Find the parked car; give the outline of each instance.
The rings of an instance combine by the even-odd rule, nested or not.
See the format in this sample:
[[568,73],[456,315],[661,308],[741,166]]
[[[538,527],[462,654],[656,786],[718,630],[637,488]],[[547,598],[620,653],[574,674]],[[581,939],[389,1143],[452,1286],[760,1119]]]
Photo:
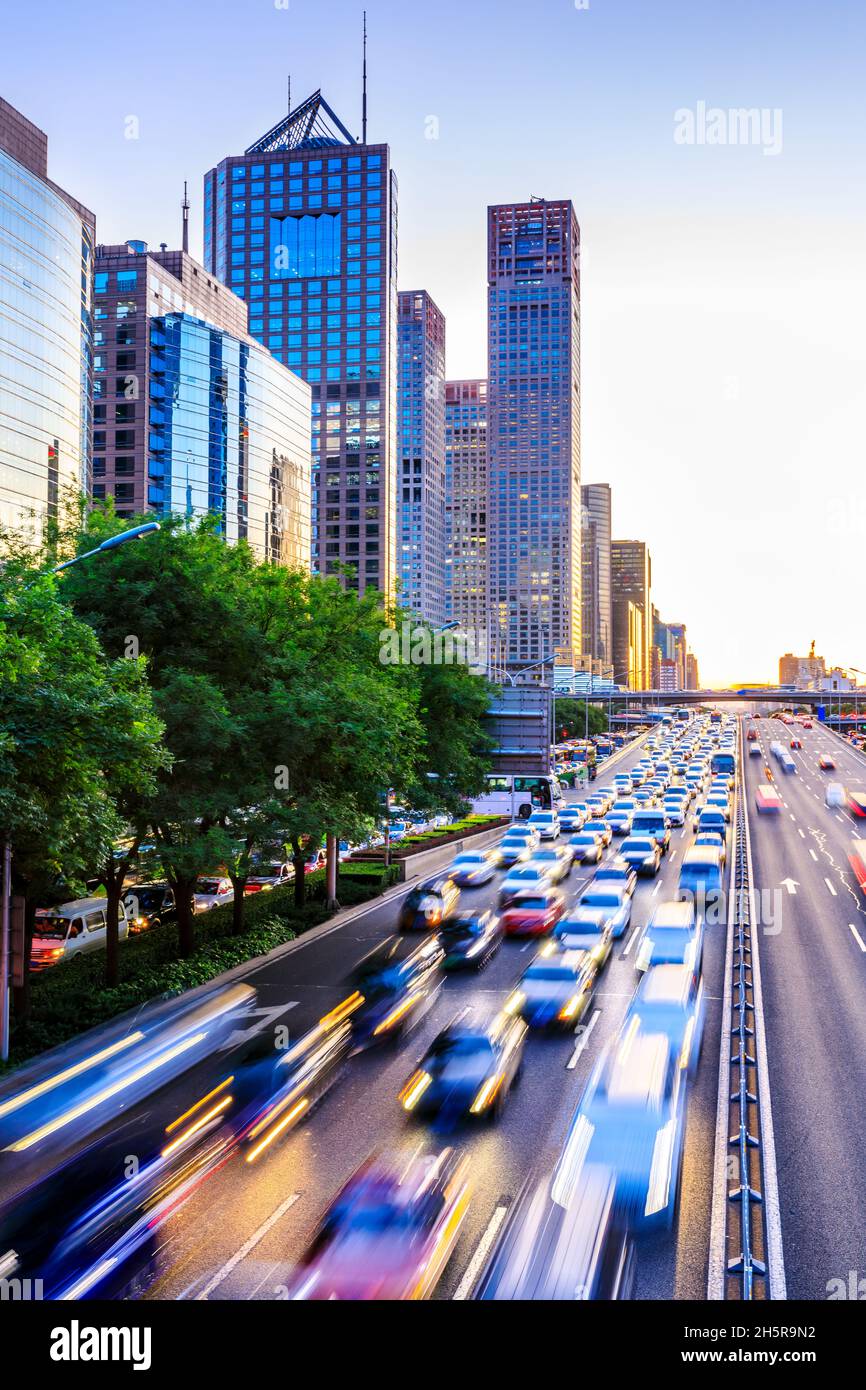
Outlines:
[[211,910],[216,907],[222,906],[233,901],[234,891],[230,878],[224,877],[202,877],[197,880],[194,892],[194,912],[198,914]]
[[[53,908],[36,910],[31,951],[30,970],[37,973],[64,960],[73,960],[86,953],[106,948],[106,902],[104,898],[91,897],[71,901]],[[122,902],[118,909],[118,936],[122,941],[128,937],[128,922]]]
[[287,862],[276,861],[272,863],[255,865],[253,873],[248,877],[244,890],[245,895],[250,895],[284,886],[293,881],[294,877],[294,870],[291,864]]
[[163,921],[171,919],[177,914],[174,892],[168,883],[164,882],[138,883],[125,890],[122,899],[130,935],[138,935],[150,929],[160,926]]

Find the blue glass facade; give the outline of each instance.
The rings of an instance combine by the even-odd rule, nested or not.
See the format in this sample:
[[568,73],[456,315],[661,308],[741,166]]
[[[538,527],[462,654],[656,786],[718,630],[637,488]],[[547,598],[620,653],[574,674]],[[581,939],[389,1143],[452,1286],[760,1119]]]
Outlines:
[[435,625],[445,621],[446,549],[445,514],[445,318],[426,291],[402,291],[398,298],[398,455],[401,472],[399,487],[399,548],[398,571],[400,604]]
[[93,246],[93,224],[44,179],[0,149],[0,525],[39,530],[46,517],[56,515],[60,498],[67,488],[81,493],[88,488],[91,439],[90,388],[92,365],[91,285]]

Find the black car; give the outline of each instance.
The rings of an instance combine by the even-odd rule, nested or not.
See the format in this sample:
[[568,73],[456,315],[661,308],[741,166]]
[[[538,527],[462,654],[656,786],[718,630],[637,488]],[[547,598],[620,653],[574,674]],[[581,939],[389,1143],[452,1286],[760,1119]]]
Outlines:
[[488,962],[502,942],[503,934],[499,918],[494,912],[489,910],[470,914],[461,914],[447,919],[440,933],[441,942],[445,952],[444,965],[445,970],[455,970],[463,968],[481,968]]
[[521,1018],[502,1012],[489,1021],[470,1023],[457,1019],[436,1037],[399,1094],[400,1101],[407,1114],[446,1114],[455,1118],[476,1117],[493,1119],[500,1114],[511,1087],[517,1080],[520,1070],[527,1026]]
[[420,940],[398,936],[387,939],[362,961],[351,976],[352,994],[333,1012],[332,1018],[342,1012],[351,1017],[353,1036],[356,1049],[398,1039],[423,1017],[434,1002],[443,978],[440,968],[445,957],[439,934],[431,934]]
[[404,900],[400,910],[399,926],[402,931],[438,929],[446,918],[452,914],[460,897],[460,890],[454,882],[446,876],[428,879],[411,890]]
[[124,891],[122,901],[129,920],[129,934],[133,935],[160,926],[162,922],[176,917],[176,905],[173,889],[166,882],[137,883]]

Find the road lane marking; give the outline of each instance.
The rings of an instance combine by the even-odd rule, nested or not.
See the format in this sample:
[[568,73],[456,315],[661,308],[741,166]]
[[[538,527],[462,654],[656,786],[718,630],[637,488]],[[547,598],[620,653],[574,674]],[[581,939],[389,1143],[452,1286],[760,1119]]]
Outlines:
[[818,861],[818,857],[814,849],[810,848],[809,852],[814,861],[816,862]]
[[658,881],[652,891],[651,896],[654,897],[658,894],[662,886],[661,881]]
[[863,940],[854,924],[849,923],[849,927],[854,936],[861,951],[862,952],[866,953],[866,944]]
[[585,1029],[580,1035],[576,1044],[573,1052],[566,1065],[569,1070],[574,1069],[583,1051],[587,1045],[592,1031],[600,1015],[601,1009],[595,1009]]
[[805,838],[805,834],[803,830],[801,830],[803,829],[798,827],[798,834],[802,837],[800,838]]
[[507,1206],[499,1205],[495,1210],[463,1275],[451,1301],[465,1301],[470,1295],[485,1260],[508,1210]]
[[828,889],[833,896],[837,896],[837,891],[833,884],[829,878],[825,877],[824,881]]
[[289,1195],[221,1268],[217,1272],[196,1297],[196,1301],[206,1300],[211,1292],[215,1290],[251,1252],[271,1229],[292,1206],[298,1201],[302,1193],[295,1191]]
[[621,959],[625,959],[630,953],[636,937],[640,933],[640,929],[636,924],[631,931],[626,945],[621,955]]

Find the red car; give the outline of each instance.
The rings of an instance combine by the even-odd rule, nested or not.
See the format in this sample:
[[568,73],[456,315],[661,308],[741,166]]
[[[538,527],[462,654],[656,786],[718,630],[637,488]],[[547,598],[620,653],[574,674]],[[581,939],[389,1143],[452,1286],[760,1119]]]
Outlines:
[[750,728],[747,733],[747,741],[755,741],[758,737],[758,733],[756,729]]
[[820,755],[818,765],[821,770],[834,770],[836,766],[834,759],[828,755]]
[[849,792],[849,806],[854,815],[862,818],[866,817],[866,793],[859,791]]
[[500,922],[506,936],[536,936],[548,934],[565,913],[565,899],[557,889],[525,890],[516,895],[501,915]]
[[790,741],[790,745],[791,749],[795,749],[799,750],[802,748],[802,744],[799,738],[794,737]]

